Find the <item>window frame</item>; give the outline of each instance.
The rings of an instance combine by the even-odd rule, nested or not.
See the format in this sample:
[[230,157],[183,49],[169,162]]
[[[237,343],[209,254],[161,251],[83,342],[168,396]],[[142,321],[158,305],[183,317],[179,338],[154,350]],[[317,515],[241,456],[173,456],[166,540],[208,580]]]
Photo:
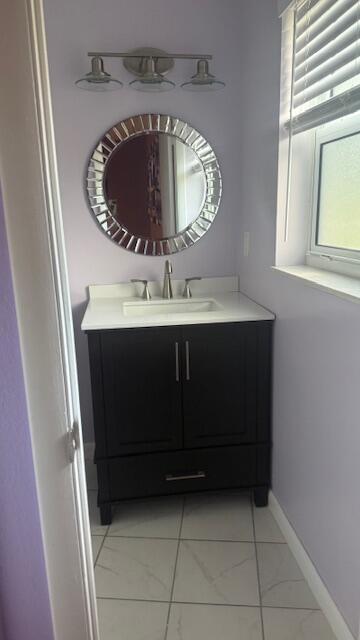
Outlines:
[[[344,248],[322,245],[317,242],[317,236],[319,220],[319,213],[321,178],[321,162],[323,145],[333,141],[340,140],[353,135],[360,134],[360,118],[355,122],[344,124],[342,118],[323,125],[315,132],[315,153],[313,169],[313,187],[311,211],[311,217],[309,233],[310,239],[308,252],[307,256],[338,261],[344,264],[348,263],[356,265],[360,268],[360,250],[352,250]],[[322,268],[327,268],[323,263]]]
[[[276,230],[274,269],[300,279],[317,288],[324,289],[334,295],[360,301],[360,256],[355,252],[355,257],[350,256],[347,250],[338,252],[329,247],[316,244],[314,229],[314,194],[318,194],[318,187],[314,183],[319,181],[315,163],[315,151],[318,147],[316,140],[329,135],[331,140],[347,133],[360,130],[360,84],[358,90],[357,108],[347,108],[339,109],[336,119],[322,121],[298,132],[292,122],[292,105],[295,19],[295,2],[287,2],[281,14],[282,29],[281,42],[281,71],[277,193]],[[299,147],[306,163],[298,178],[299,162],[294,159],[294,143],[298,135],[305,143]],[[303,138],[308,131],[308,139]],[[297,186],[294,191],[294,179]]]

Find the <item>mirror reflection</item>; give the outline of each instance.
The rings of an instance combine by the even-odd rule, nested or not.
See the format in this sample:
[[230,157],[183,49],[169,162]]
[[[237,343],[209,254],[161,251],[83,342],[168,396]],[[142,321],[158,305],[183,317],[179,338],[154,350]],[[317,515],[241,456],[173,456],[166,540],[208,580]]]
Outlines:
[[198,216],[203,206],[206,192],[206,182],[204,169],[196,153],[186,144],[175,136],[160,132],[148,132],[128,139],[115,150],[107,163],[104,178],[104,192],[107,205],[113,217],[134,236],[155,240],[172,237],[185,230]]
[[210,228],[218,212],[222,193],[222,178],[217,158],[209,142],[194,127],[179,119],[165,114],[141,114],[122,120],[106,131],[94,149],[88,165],[86,188],[90,207],[103,232],[120,247],[132,252],[149,256],[169,255],[187,249],[199,241]]

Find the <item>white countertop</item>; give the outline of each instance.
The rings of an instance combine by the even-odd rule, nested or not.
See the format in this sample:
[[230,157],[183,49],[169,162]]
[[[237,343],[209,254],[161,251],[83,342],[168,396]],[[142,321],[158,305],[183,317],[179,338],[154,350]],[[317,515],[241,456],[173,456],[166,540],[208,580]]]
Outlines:
[[[127,303],[136,301],[146,303],[140,299],[141,285],[126,284],[112,285],[95,285],[89,287],[90,299],[81,326],[83,331],[110,329],[144,327],[171,326],[236,322],[271,320],[275,318],[274,314],[234,289],[238,286],[238,278],[208,278],[192,283],[193,297],[190,301],[213,300],[218,308],[214,311],[177,313],[164,313],[155,315],[125,315]],[[149,283],[149,287],[152,294],[152,301],[159,301],[164,304],[161,297],[158,283]],[[173,281],[174,300],[182,300],[181,293],[183,281]]]

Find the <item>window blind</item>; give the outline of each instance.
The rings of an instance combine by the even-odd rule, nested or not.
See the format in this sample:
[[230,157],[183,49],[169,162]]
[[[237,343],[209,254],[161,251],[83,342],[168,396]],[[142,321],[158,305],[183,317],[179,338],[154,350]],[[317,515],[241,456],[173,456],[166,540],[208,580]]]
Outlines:
[[290,126],[294,134],[314,127],[360,109],[360,0],[298,0],[293,8],[294,16],[293,68],[292,79]]

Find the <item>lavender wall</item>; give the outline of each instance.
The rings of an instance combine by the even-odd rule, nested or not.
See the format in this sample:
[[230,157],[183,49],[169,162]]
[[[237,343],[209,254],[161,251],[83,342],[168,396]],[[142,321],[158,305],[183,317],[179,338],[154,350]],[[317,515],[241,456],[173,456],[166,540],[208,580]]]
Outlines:
[[[134,256],[112,245],[97,229],[90,216],[82,188],[86,160],[97,138],[113,123],[126,116],[145,111],[159,111],[181,116],[208,136],[220,158],[224,176],[224,201],[214,228],[197,246],[173,258],[175,275],[228,275],[239,267],[242,290],[276,312],[274,392],[274,491],[354,633],[358,625],[360,582],[360,559],[358,537],[360,522],[358,450],[360,443],[359,415],[360,307],[290,280],[270,270],[275,258],[278,115],[280,56],[280,29],[276,0],[131,0],[89,0],[65,1],[44,0],[62,198],[78,353],[83,416],[87,439],[92,439],[91,408],[86,343],[79,330],[88,283],[121,281],[137,276],[160,278],[163,260]],[[215,54],[214,70],[228,82],[227,90],[214,95],[188,94],[179,90],[158,96],[132,92],[126,89],[106,95],[80,92],[72,84],[85,70],[87,49],[130,49],[144,44],[182,51],[209,50]],[[250,257],[242,258],[242,231],[250,231]],[[177,81],[192,72],[191,64],[178,64]],[[108,65],[111,72],[127,77],[118,62]]]
[[43,551],[28,421],[13,292],[2,204],[0,195],[0,368],[1,374],[0,397],[0,448],[1,454],[0,477],[0,638],[2,620],[5,640],[51,640],[53,635]]
[[360,566],[360,468],[359,464],[360,436],[359,420],[360,412],[360,306],[315,289],[270,270],[275,258],[275,245],[280,44],[280,27],[275,0],[243,0],[242,5],[247,17],[247,28],[241,39],[242,78],[247,90],[244,94],[241,117],[242,155],[239,161],[241,186],[239,230],[239,245],[241,254],[243,231],[250,231],[250,256],[239,260],[240,282],[243,291],[276,313],[274,382],[274,439],[273,490],[353,632],[357,638],[359,620]]
[[[220,212],[212,229],[197,245],[173,258],[174,277],[234,275],[236,268],[236,238],[233,233],[235,220],[239,213],[238,163],[239,153],[237,132],[241,118],[242,84],[238,69],[239,26],[243,18],[242,3],[237,0],[131,0],[76,0],[44,0],[56,138],[70,282],[79,368],[79,379],[85,440],[93,440],[90,390],[86,341],[79,328],[85,305],[87,284],[125,281],[132,277],[162,278],[164,259],[133,255],[111,243],[97,227],[90,214],[84,194],[84,177],[86,164],[94,144],[109,127],[124,117],[143,112],[160,112],[176,115],[188,121],[208,138],[218,155],[224,175],[224,194]],[[140,46],[154,46],[177,52],[209,52],[214,54],[213,71],[228,83],[227,90],[210,95],[189,93],[178,88],[165,94],[145,94],[124,87],[121,91],[105,94],[82,91],[74,86],[74,81],[86,71],[89,64],[86,54],[89,49],[128,50]],[[177,62],[172,77],[178,83],[194,73],[194,62]],[[108,70],[128,82],[132,79],[119,61],[108,61]]]

